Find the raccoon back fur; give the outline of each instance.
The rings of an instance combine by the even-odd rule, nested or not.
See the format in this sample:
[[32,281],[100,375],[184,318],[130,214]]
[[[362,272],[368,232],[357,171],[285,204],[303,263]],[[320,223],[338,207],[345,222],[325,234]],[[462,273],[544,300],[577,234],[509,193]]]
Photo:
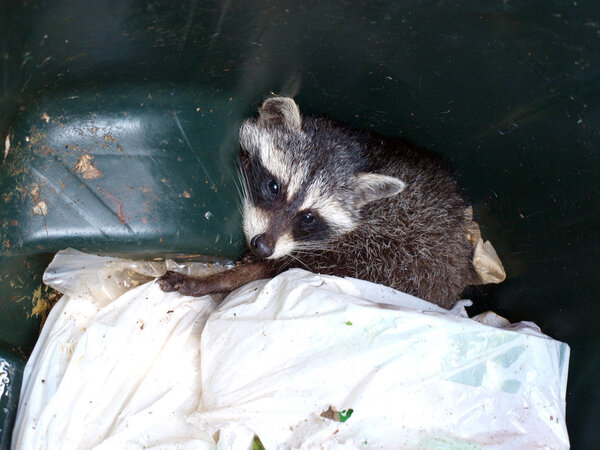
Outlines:
[[163,290],[175,290],[192,295],[229,291],[254,279],[272,276],[292,267],[304,268],[317,273],[354,277],[383,284],[448,308],[452,307],[474,276],[472,246],[467,238],[470,220],[456,180],[438,156],[429,151],[399,140],[348,128],[326,118],[302,117],[293,98],[275,97],[266,100],[260,108],[258,117],[245,120],[240,129],[240,164],[244,235],[255,260],[232,269],[230,274],[193,279],[169,272],[159,281]]

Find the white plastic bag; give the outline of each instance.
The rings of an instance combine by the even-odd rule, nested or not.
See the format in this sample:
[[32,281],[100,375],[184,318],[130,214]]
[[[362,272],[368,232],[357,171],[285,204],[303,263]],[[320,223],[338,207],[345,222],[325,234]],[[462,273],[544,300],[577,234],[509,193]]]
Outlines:
[[[483,323],[503,324],[493,313],[478,318],[485,323],[466,318],[461,305],[451,312],[391,289],[363,281],[316,275],[302,270],[291,270],[272,279],[253,282],[231,294],[220,304],[210,297],[196,298],[164,293],[151,281],[101,305],[89,295],[71,292],[54,307],[26,369],[12,447],[17,448],[215,448],[249,448],[256,434],[267,448],[569,448],[564,416],[569,346],[544,336],[533,324],[525,323],[499,328]],[[344,423],[321,416],[323,411],[352,411]],[[69,259],[83,256],[61,254]]]
[[127,287],[136,284],[142,274],[150,270],[165,271],[165,263],[144,263],[90,255],[68,250],[57,255],[44,276],[45,282],[65,293],[49,314],[39,339],[25,369],[16,423],[13,434],[12,448],[28,449],[147,448],[214,448],[214,440],[186,421],[186,417],[195,411],[200,397],[200,337],[207,315],[217,306],[217,301],[208,296],[201,299],[162,292],[156,283],[150,282],[128,291]]
[[[435,306],[385,287],[362,281],[314,275],[299,269],[282,274],[269,282],[261,281],[247,286],[231,296],[209,317],[202,336],[202,402],[196,419],[211,431],[222,430],[237,435],[257,433],[266,448],[338,448],[472,448],[547,448],[569,448],[564,416],[569,346],[544,336],[535,326],[521,325],[519,330],[494,328],[450,313]],[[332,406],[337,411],[353,409],[351,417],[343,423],[322,418],[320,414]],[[383,308],[374,301],[395,305]]]

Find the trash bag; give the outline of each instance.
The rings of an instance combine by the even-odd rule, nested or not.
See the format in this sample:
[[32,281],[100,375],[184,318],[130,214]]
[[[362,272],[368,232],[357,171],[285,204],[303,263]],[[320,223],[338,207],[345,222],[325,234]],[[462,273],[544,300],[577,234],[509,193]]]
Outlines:
[[[213,295],[197,298],[162,292],[153,279],[126,290],[143,276],[156,276],[165,270],[163,263],[141,263],[71,252],[59,253],[46,272],[45,281],[65,293],[50,314],[25,371],[12,448],[215,448],[249,448],[256,436],[266,448],[442,448],[468,444],[485,448],[569,448],[564,414],[569,347],[542,334],[534,324],[526,322],[512,325],[490,312],[469,320],[462,300],[451,312],[387,287],[355,279],[318,275],[296,268],[269,280],[254,281],[222,299]],[[117,281],[107,289],[102,284]]]

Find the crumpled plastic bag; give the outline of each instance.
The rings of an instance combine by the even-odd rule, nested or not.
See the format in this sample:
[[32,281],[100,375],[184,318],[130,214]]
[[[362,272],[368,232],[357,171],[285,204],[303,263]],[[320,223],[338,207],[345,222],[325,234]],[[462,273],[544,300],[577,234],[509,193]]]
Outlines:
[[[58,449],[183,448],[214,448],[213,439],[187,423],[186,417],[196,410],[201,391],[200,378],[200,336],[206,319],[218,303],[210,297],[200,299],[162,292],[153,281],[119,294],[125,278],[113,283],[119,271],[131,262],[70,252],[57,256],[46,273],[45,281],[65,293],[50,312],[34,350],[25,368],[17,418],[13,434],[12,448],[31,449]],[[70,266],[73,272],[64,272]]]
[[[209,296],[197,298],[162,292],[153,280],[101,303],[87,292],[66,294],[51,312],[25,371],[22,393],[13,439],[13,448],[166,448],[250,448],[256,434],[266,448],[569,448],[564,414],[569,347],[542,334],[533,323],[510,324],[492,313],[468,320],[462,302],[452,312],[386,287],[359,280],[316,275],[296,268],[269,280],[254,281],[231,294],[221,303]],[[117,259],[99,260],[95,256],[71,253],[56,255],[60,266],[73,257],[72,266],[98,268]],[[331,412],[344,411],[346,421],[332,420]],[[47,273],[59,273],[56,258]],[[54,278],[52,286],[69,289]]]

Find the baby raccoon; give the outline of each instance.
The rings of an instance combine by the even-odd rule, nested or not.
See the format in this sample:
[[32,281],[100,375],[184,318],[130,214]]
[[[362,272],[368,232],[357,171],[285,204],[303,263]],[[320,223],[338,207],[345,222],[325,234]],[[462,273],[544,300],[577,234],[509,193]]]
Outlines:
[[384,138],[371,133],[349,129],[326,118],[302,117],[294,99],[275,96],[266,100],[260,108],[258,117],[245,120],[240,129],[240,168],[243,191],[243,230],[253,258],[228,271],[202,278],[190,278],[170,271],[158,281],[164,291],[178,290],[183,294],[199,296],[215,292],[228,292],[253,280],[273,276],[291,267],[304,268],[317,273],[354,277],[386,285],[447,308],[451,308],[473,277],[473,248],[467,238],[470,219],[456,181],[437,156],[426,150],[397,139]]

